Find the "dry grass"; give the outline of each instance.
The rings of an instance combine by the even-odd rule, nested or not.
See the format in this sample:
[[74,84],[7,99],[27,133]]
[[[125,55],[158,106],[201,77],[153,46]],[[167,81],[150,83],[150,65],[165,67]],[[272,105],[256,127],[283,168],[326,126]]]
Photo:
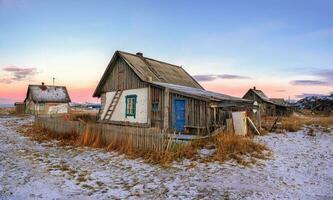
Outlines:
[[[310,125],[315,125],[320,126],[323,128],[328,128],[332,126],[333,126],[333,116],[292,116],[290,117],[283,117],[279,119],[279,127],[277,128],[287,131],[291,132],[295,132],[301,130],[305,125],[309,126]],[[264,128],[268,131],[269,131],[274,122],[275,118],[271,117],[267,117],[263,119],[263,128]]]
[[106,146],[107,145],[103,142],[101,133],[96,132],[92,132],[88,130],[90,129],[85,129],[83,133],[76,139],[75,144],[81,146],[90,146],[96,148],[102,148]]
[[[214,139],[214,143],[216,146],[216,154],[214,155],[214,159],[222,162],[233,159],[237,161],[239,164],[246,165],[254,162],[253,158],[264,159],[269,155],[265,154],[270,150],[263,144],[261,144],[248,137],[244,137],[232,134],[227,134],[219,133]],[[250,160],[246,160],[247,157]]]
[[[20,131],[23,135],[28,136],[37,141],[40,142],[48,141],[53,139],[58,140],[60,145],[86,146],[104,149],[108,151],[115,151],[126,155],[130,158],[141,158],[150,163],[157,164],[164,166],[169,166],[174,161],[179,161],[183,159],[200,160],[209,162],[210,161],[218,161],[223,162],[232,159],[236,160],[240,164],[246,165],[250,163],[254,163],[255,158],[263,159],[265,156],[263,152],[268,149],[263,145],[255,142],[252,138],[239,136],[232,134],[221,133],[212,138],[197,140],[187,143],[173,143],[167,148],[163,152],[159,152],[150,150],[141,150],[133,148],[132,138],[126,135],[119,137],[111,138],[111,142],[105,143],[100,132],[93,132],[89,129],[86,129],[80,136],[75,134],[68,134],[64,135],[60,134],[55,134],[43,128],[36,126],[23,126]],[[202,159],[199,155],[199,150],[203,148],[208,149],[216,149],[215,153]]]
[[11,108],[0,108],[0,115],[11,115],[15,114],[15,108],[13,107],[9,107]]
[[75,142],[79,136],[78,135],[74,133],[66,134],[57,134],[47,130],[48,129],[43,128],[39,126],[33,125],[24,125],[19,128],[18,132],[25,136],[29,137],[38,142],[43,142],[51,140],[55,140],[59,141],[59,144],[62,145],[75,145]]
[[76,121],[82,121],[90,123],[95,123],[96,121],[96,115],[89,113],[71,113],[70,116],[71,120]]

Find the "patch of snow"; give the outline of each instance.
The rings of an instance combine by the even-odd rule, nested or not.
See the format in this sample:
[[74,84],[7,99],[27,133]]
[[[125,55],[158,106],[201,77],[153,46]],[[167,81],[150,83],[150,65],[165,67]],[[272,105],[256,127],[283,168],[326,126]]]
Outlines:
[[70,101],[68,95],[66,88],[67,87],[57,86],[46,86],[34,85],[30,85],[29,88],[30,91],[33,99],[39,102],[68,102]]
[[[221,199],[225,198],[234,199],[333,199],[333,132],[327,133],[317,132],[315,136],[308,136],[306,132],[300,131],[296,133],[276,134],[256,137],[255,139],[266,144],[273,152],[273,159],[260,161],[256,166],[245,167],[231,161],[221,164],[217,162],[209,163],[201,163],[189,160],[174,163],[170,168],[163,168],[159,166],[148,164],[139,159],[131,160],[117,153],[88,148],[76,148],[69,146],[59,146],[52,141],[40,144],[18,134],[15,130],[22,124],[31,123],[34,118],[0,117],[0,199],[83,199]],[[200,151],[201,156],[211,154],[211,150],[205,149]]]

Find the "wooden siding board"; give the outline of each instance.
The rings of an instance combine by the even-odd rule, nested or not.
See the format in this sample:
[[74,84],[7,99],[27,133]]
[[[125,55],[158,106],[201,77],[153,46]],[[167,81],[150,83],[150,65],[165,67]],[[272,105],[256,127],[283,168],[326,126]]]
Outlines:
[[151,107],[153,102],[158,102],[158,111],[154,111],[151,109],[151,122],[153,127],[158,127],[162,128],[163,124],[163,120],[164,120],[163,116],[164,110],[164,100],[163,102],[164,93],[163,89],[152,86],[151,87]]
[[117,58],[112,67],[112,69],[107,78],[102,88],[102,93],[104,93],[118,90],[135,89],[140,88],[147,87],[147,83],[144,82],[140,80],[140,79],[133,71],[123,59],[119,58]]
[[[209,104],[205,101],[200,100],[191,98],[189,97],[183,96],[179,94],[174,93],[170,93],[170,99],[169,104],[170,110],[173,110],[173,103],[174,99],[178,99],[180,98],[185,99],[186,103],[186,120],[185,125],[187,126],[200,127],[206,127],[209,125],[208,122],[208,118],[210,118],[206,115],[210,114],[206,112],[206,108]],[[172,129],[172,115],[170,115],[169,118],[169,125],[171,131]]]

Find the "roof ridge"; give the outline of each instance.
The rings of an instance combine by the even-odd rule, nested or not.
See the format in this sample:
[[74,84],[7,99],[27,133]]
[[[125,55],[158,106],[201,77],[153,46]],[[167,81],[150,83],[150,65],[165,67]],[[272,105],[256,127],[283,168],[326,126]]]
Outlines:
[[[52,87],[62,87],[66,88],[66,86],[52,85],[45,85],[43,86]],[[29,84],[28,87],[33,86],[41,86],[43,85],[33,84]]]
[[[143,56],[142,56],[144,58],[148,60],[150,60],[158,62],[165,64],[171,65],[171,66],[179,68],[182,68],[182,66],[177,66],[179,65],[169,63],[164,61],[158,60],[151,58]],[[127,54],[138,57],[142,57],[137,55],[135,54],[123,51],[118,50],[118,52]]]

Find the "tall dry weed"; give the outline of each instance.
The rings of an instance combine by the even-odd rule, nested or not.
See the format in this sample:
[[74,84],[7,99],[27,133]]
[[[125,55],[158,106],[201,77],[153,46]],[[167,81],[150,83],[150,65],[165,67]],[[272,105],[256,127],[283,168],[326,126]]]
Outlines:
[[86,128],[81,135],[73,134],[55,134],[43,128],[36,126],[25,127],[24,134],[40,142],[53,139],[59,140],[61,145],[86,146],[97,148],[102,148],[109,151],[116,151],[122,154],[124,154],[131,158],[141,158],[150,163],[157,164],[164,166],[169,166],[172,162],[187,159],[196,160],[200,159],[199,152],[201,148],[210,149],[216,149],[215,154],[212,155],[205,159],[205,161],[218,161],[223,162],[232,159],[236,160],[239,163],[245,165],[249,162],[243,157],[265,158],[263,151],[268,150],[264,145],[254,142],[252,138],[239,136],[232,134],[221,133],[214,137],[192,141],[187,143],[180,143],[172,142],[170,148],[165,148],[165,151],[142,150],[134,148],[132,137],[126,133],[125,135],[108,138],[108,143],[106,143],[101,132]]
[[242,136],[240,136],[233,134],[227,134],[219,133],[214,139],[214,143],[216,146],[216,154],[214,155],[214,159],[215,159],[222,162],[232,159],[236,160],[238,163],[243,164],[247,164],[247,162],[244,158],[245,156],[263,159],[267,157],[266,152],[270,150],[263,144],[256,142],[251,138]]
[[[281,117],[278,122],[279,122],[279,128],[290,132],[295,132],[300,130],[306,125],[317,125],[326,128],[333,126],[333,116],[291,116],[289,117]],[[268,131],[269,131],[274,122],[276,118],[272,117],[266,117],[264,118],[263,119],[263,128],[264,128]]]

